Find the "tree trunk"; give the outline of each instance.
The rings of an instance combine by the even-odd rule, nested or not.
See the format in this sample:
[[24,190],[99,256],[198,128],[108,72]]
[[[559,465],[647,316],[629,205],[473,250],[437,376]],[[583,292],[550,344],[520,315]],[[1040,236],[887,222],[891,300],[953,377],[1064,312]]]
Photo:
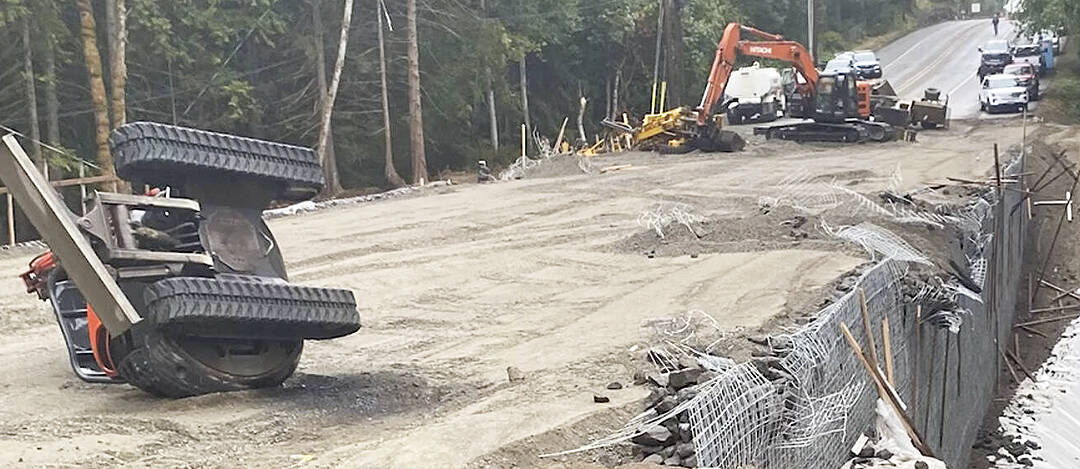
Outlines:
[[620,105],[619,100],[621,81],[621,68],[616,70],[615,79],[613,89],[613,97],[612,99],[613,103],[612,105],[613,113],[612,117],[613,119],[621,122],[620,117],[621,114],[619,108]]
[[664,15],[664,0],[658,0],[658,13],[654,61],[654,65],[650,107],[650,112],[663,112],[663,109],[654,109],[658,104],[657,94],[660,92],[660,66],[662,42],[663,37]]
[[380,65],[381,92],[384,133],[384,174],[387,181],[390,185],[396,188],[406,186],[405,182],[397,172],[394,166],[393,157],[391,128],[389,111],[384,38],[384,13],[382,9],[382,0],[375,0],[377,5],[378,27],[378,41]]
[[[109,124],[108,109],[106,103],[106,94],[102,76],[102,70],[100,57],[96,41],[96,27],[90,0],[75,0],[80,18],[80,34],[88,77],[89,88],[94,117],[97,161],[104,175],[115,175],[112,158],[108,146]],[[116,191],[116,183],[103,184],[107,190]]]
[[[321,6],[322,0],[312,0],[311,3],[313,19],[313,29],[317,58],[316,56],[317,81],[320,92],[320,113],[326,112],[323,107],[327,101],[328,95],[328,86],[326,72],[325,42],[324,37],[324,28],[321,15]],[[338,181],[332,125],[328,132],[325,154],[326,154],[326,161],[334,163],[329,168],[333,174],[332,176],[333,180]],[[325,180],[330,181],[331,177],[329,175]],[[324,166],[324,172],[328,167]]]
[[353,0],[345,0],[344,9],[336,60],[327,96],[322,105],[322,121],[318,147],[320,159],[323,165],[324,177],[326,177],[326,193],[335,194],[341,191],[341,187],[337,172],[336,161],[327,158],[326,148],[329,137],[332,113],[346,56],[346,52],[348,40],[348,33],[350,26],[353,7]]
[[605,105],[606,103],[605,117],[610,119],[612,115],[612,89],[611,76],[606,74],[605,88],[606,96]]
[[419,66],[419,59],[416,17],[417,13],[416,0],[407,0],[407,38],[409,105],[412,160],[412,178],[414,184],[422,184],[427,178],[427,169],[424,143]]
[[55,56],[57,47],[55,38],[50,34],[48,39],[44,65],[45,69],[46,117],[46,138],[48,143],[54,146],[60,146],[59,115],[60,105],[57,90],[57,78]]
[[529,108],[528,99],[527,72],[527,64],[526,55],[523,55],[520,60],[519,65],[519,71],[522,102],[522,108],[527,135],[531,135],[532,131]]
[[[492,71],[490,66],[486,66],[485,70],[486,94],[489,114],[490,132],[490,138],[493,150],[498,150],[499,146],[498,127],[496,106],[495,95],[493,85]],[[480,0],[481,14],[486,18],[486,4],[485,0]]]
[[577,118],[578,133],[579,135],[578,142],[583,145],[588,146],[588,140],[584,128],[584,115],[586,110],[587,100],[582,94],[579,102],[580,106],[579,111]]
[[41,138],[37,107],[36,89],[30,28],[30,15],[28,14],[21,19],[22,39],[24,50],[24,77],[26,86],[27,100],[31,138],[31,155],[33,160],[39,167],[43,174],[47,174],[46,164],[43,158],[40,142]]
[[127,76],[126,61],[126,43],[127,39],[126,24],[127,14],[125,0],[107,0],[106,5],[106,11],[112,15],[108,20],[108,38],[110,77],[110,99],[112,123],[112,128],[114,129],[126,123],[126,80]]
[[493,150],[498,150],[499,144],[498,126],[496,107],[495,94],[492,83],[490,66],[486,71],[488,88],[487,91],[487,98],[489,115],[490,129],[490,138]]
[[678,2],[671,0],[664,0],[664,37],[664,69],[667,83],[668,97],[664,106],[670,109],[680,106],[684,103],[686,88],[684,80],[685,48],[681,10]]

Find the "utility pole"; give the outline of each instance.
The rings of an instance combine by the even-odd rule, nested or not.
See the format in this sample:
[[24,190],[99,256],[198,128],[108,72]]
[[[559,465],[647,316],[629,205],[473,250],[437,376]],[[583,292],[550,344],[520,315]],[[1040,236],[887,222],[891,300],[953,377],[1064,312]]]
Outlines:
[[808,35],[807,46],[815,61],[817,60],[817,55],[814,46],[814,0],[807,0],[807,15]]

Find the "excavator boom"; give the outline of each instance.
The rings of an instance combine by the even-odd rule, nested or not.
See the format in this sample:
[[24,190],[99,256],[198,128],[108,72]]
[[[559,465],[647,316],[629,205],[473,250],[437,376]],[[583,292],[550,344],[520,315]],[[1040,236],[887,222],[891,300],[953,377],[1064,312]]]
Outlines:
[[[784,40],[782,36],[766,32],[736,23],[729,23],[726,27],[717,48],[697,117],[698,125],[705,125],[714,107],[723,95],[734,66],[735,60],[739,54],[750,56],[780,60],[791,63],[799,74],[804,77],[805,83],[800,86],[800,92],[810,92],[816,85],[819,75],[810,52],[798,42]],[[741,38],[743,32],[762,40],[745,40]]]

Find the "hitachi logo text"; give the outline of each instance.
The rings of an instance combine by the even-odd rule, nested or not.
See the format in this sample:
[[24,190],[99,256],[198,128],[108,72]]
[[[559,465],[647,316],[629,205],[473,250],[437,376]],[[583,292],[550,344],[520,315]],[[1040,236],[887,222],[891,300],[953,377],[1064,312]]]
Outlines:
[[750,46],[748,49],[749,53],[756,54],[772,54],[772,47],[754,46]]

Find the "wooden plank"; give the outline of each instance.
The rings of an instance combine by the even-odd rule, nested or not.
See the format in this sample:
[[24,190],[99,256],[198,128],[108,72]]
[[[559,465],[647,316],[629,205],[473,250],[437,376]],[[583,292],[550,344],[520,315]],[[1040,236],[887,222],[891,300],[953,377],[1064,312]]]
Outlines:
[[1048,281],[1041,279],[1039,283],[1043,286],[1048,287],[1074,299],[1080,300],[1080,296],[1074,292],[1066,290]]
[[882,335],[884,358],[885,362],[886,376],[890,385],[895,387],[896,385],[894,374],[893,361],[890,332],[888,317],[887,316],[882,319],[881,327],[882,329]]
[[13,198],[11,194],[7,194],[6,199],[7,228],[8,234],[8,244],[13,246],[16,242],[15,224],[14,219],[15,219]]
[[23,212],[35,227],[57,257],[70,278],[92,306],[106,328],[115,338],[142,319],[92,248],[89,241],[76,226],[76,216],[70,212],[58,194],[40,174],[13,135],[4,136],[0,148],[0,177],[18,201]]
[[921,368],[921,364],[919,360],[920,342],[921,316],[921,304],[916,305],[914,337],[915,362],[912,367],[912,382],[911,389],[913,390],[912,395],[912,408],[917,410],[918,398],[918,379]]
[[[50,184],[54,187],[64,187],[89,184],[115,182],[119,181],[119,179],[113,176],[103,175],[97,176],[83,177],[70,179],[49,181]],[[7,187],[0,187],[0,194],[6,194],[9,192]]]
[[1053,312],[1080,308],[1080,304],[1073,304],[1071,305],[1065,305],[1050,307],[1033,309],[1029,313],[1038,313]]
[[1030,372],[1017,355],[1010,351],[1006,350],[1006,355],[1014,361],[1021,369],[1026,376],[1033,381],[1035,381],[1035,378],[1031,371]]
[[1021,327],[1037,325],[1042,324],[1059,321],[1066,320],[1070,320],[1078,317],[1074,315],[1062,315],[1064,316],[1059,316],[1037,320],[1016,324],[1014,327],[1020,328]]
[[559,131],[558,136],[552,149],[554,155],[561,154],[561,144],[565,134],[565,129],[568,122],[568,117],[566,117],[563,122]]
[[634,165],[628,164],[623,164],[619,165],[615,165],[606,167],[601,169],[600,172],[602,174],[621,170],[630,168]]
[[1032,334],[1038,335],[1045,338],[1049,338],[1050,337],[1046,334],[1036,329],[1026,326],[1018,326],[1016,327],[1020,329]]
[[1002,350],[999,345],[998,349],[1002,359],[1006,365],[1006,367],[1010,374],[1012,379],[1015,383],[1019,384],[1020,382],[1019,378],[1016,372],[1011,363],[1005,355],[1003,350]]
[[864,290],[861,288],[858,289],[858,298],[859,300],[863,326],[867,341],[869,352],[869,361],[874,367],[878,367],[877,356],[877,349],[875,343],[872,325],[869,317],[867,301]]
[[935,457],[915,428],[913,423],[904,410],[904,406],[894,388],[889,385],[876,367],[872,366],[844,322],[840,324],[840,329],[857,358],[874,381],[878,385],[879,395],[897,414],[914,446],[925,456]]

